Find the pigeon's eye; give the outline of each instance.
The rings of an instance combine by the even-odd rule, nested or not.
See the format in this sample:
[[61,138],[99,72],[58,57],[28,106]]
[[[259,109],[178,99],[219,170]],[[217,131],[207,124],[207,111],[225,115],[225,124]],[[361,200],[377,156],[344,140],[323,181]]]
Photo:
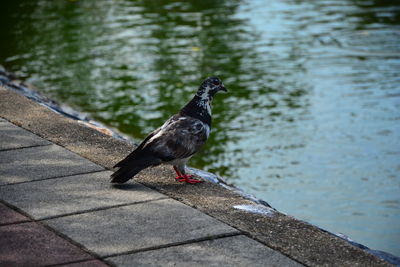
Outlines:
[[220,84],[219,80],[214,80],[211,82],[215,85],[219,85]]

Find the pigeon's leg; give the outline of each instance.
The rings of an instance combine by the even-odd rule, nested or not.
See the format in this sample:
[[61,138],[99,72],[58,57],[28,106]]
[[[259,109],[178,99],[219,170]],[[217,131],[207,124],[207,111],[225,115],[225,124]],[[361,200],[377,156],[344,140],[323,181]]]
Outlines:
[[186,180],[186,178],[190,178],[193,176],[189,175],[186,175],[181,172],[177,166],[173,166],[174,169],[177,175],[175,178],[177,181],[182,182]]
[[173,167],[178,176],[174,178],[180,182],[184,182],[192,184],[199,183],[203,182],[203,181],[195,179],[190,179],[194,176],[192,175],[188,175],[181,172],[178,167],[174,166]]
[[176,166],[173,166],[174,169],[177,175],[178,176],[174,178],[177,180],[180,179],[184,176],[183,175]]

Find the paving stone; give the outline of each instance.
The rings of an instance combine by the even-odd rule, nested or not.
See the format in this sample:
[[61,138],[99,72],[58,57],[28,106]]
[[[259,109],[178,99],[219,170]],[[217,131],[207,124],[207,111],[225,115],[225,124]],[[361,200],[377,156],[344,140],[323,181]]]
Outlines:
[[20,148],[34,146],[43,145],[47,145],[51,144],[50,142],[28,131],[16,126],[11,123],[3,121],[0,123],[0,150]]
[[[27,217],[1,203],[0,204],[0,225],[15,223],[24,222],[24,221],[28,221],[31,220]],[[1,197],[1,193],[0,195]]]
[[208,237],[219,234],[232,233],[237,233],[237,230],[177,201],[168,199],[103,210],[58,218],[44,221],[49,225],[98,254],[104,256],[167,244],[200,238]]
[[55,264],[60,264],[78,260],[85,260],[94,259],[93,257],[79,248],[65,240],[38,223],[30,222],[29,223],[13,224],[0,227],[0,266],[39,266]]
[[0,151],[0,185],[5,184],[9,184],[47,178],[50,178],[88,172],[103,170],[104,168],[69,151],[57,145],[50,145],[46,146],[35,147],[4,151]]
[[210,266],[289,266],[303,266],[280,253],[269,248],[245,236],[241,235],[193,243],[131,254],[113,257],[106,259],[119,266]]
[[13,205],[18,207],[26,212],[36,219],[41,219],[54,216],[94,209],[124,204],[165,198],[166,196],[137,183],[131,183],[118,187],[114,186],[109,183],[111,171],[104,171],[94,173],[64,177],[53,179],[3,186],[0,187],[0,195],[2,199]]

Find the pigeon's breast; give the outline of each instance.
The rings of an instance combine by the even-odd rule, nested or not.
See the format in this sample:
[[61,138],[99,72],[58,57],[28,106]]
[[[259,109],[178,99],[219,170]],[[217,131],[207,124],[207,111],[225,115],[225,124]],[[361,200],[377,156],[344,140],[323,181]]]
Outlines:
[[143,150],[149,151],[147,153],[151,154],[164,162],[171,162],[178,160],[181,162],[185,162],[202,147],[208,138],[210,133],[210,126],[206,123],[194,117],[188,116],[175,115],[171,118],[162,126],[154,132],[154,135],[149,138],[143,146]]

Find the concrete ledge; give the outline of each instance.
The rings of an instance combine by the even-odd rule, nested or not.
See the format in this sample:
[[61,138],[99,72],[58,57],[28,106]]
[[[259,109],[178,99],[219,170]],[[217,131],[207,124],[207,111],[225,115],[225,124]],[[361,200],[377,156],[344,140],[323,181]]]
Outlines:
[[[198,184],[194,186],[175,182],[172,169],[164,167],[158,167],[141,172],[135,181],[165,194],[229,225],[250,237],[275,250],[279,251],[300,263],[313,266],[327,265],[348,266],[391,266],[388,263],[368,253],[329,233],[325,232],[314,226],[277,212],[272,217],[248,212],[234,208],[235,205],[250,205],[254,203],[233,192],[214,184],[208,183]],[[71,119],[65,117],[8,89],[0,87],[0,117],[82,156],[108,169],[129,153],[134,147],[128,143],[108,136]]]

